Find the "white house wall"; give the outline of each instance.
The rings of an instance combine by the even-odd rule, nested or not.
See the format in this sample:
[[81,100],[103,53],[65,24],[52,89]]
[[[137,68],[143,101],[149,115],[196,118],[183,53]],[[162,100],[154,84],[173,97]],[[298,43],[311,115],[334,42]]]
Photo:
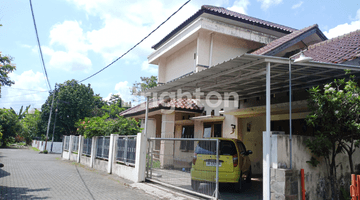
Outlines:
[[159,80],[159,82],[167,82],[173,79],[180,77],[180,76],[193,71],[195,70],[195,62],[194,55],[196,52],[197,41],[195,40],[185,46],[170,56],[166,58],[166,67],[160,69],[164,70],[165,68],[165,79],[163,80]]

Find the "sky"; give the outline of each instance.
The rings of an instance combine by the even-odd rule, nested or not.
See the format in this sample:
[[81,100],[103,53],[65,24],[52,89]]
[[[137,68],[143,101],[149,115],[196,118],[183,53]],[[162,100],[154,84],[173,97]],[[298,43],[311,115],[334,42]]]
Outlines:
[[[51,89],[54,89],[56,83],[63,83],[68,80],[83,80],[115,60],[138,42],[164,21],[186,1],[144,0],[125,1],[111,0],[32,0],[33,8],[42,51]],[[254,17],[295,28],[300,29],[317,24],[329,39],[360,29],[360,0],[341,1],[337,0],[226,0],[192,0],[172,18],[153,34],[131,52],[100,73],[82,83],[91,85],[95,93],[107,100],[112,94],[118,94],[126,101],[131,101],[130,88],[134,82],[140,82],[140,77],[148,77],[152,75],[157,75],[157,65],[148,65],[147,58],[153,51],[152,46],[201,8],[201,5],[212,5],[222,7]],[[0,31],[0,52],[13,58],[16,69],[9,77],[16,82],[10,87],[1,87],[0,108],[8,108],[12,107],[17,111],[23,106],[31,105],[31,108],[40,108],[48,96],[50,90],[45,78],[36,37],[29,0],[0,0]]]

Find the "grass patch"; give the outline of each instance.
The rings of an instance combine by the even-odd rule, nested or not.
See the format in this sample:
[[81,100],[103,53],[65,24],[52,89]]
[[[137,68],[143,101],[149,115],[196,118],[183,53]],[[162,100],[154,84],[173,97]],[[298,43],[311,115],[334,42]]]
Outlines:
[[33,150],[39,152],[40,150],[35,147],[32,147]]

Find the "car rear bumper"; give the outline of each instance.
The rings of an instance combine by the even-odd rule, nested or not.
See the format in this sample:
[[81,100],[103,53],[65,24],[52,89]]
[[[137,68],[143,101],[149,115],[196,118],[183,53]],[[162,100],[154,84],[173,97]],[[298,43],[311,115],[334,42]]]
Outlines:
[[[216,182],[216,172],[210,171],[203,171],[191,169],[191,179],[194,180],[202,182]],[[219,182],[222,183],[237,183],[239,179],[240,175],[240,171],[236,171],[232,172],[219,172]]]

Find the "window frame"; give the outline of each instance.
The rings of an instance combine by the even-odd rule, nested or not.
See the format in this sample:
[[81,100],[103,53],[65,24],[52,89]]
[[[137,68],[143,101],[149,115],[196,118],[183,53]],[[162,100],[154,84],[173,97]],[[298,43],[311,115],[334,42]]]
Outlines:
[[[194,138],[194,133],[195,129],[194,125],[183,125],[181,129],[181,138]],[[194,141],[180,141],[180,145],[179,150],[185,152],[193,152],[195,148],[195,146]],[[192,129],[192,134],[189,135],[193,137],[183,137],[185,136],[184,129],[185,127],[185,131],[187,127]]]
[[215,125],[221,125],[221,136],[219,137],[215,137],[218,138],[222,138],[223,134],[223,122],[204,122],[203,125],[203,138],[206,138],[204,137],[205,135],[205,128],[208,128],[210,125],[211,129],[211,133],[210,137],[205,137],[208,138],[214,138],[215,136],[214,137],[215,129]]

